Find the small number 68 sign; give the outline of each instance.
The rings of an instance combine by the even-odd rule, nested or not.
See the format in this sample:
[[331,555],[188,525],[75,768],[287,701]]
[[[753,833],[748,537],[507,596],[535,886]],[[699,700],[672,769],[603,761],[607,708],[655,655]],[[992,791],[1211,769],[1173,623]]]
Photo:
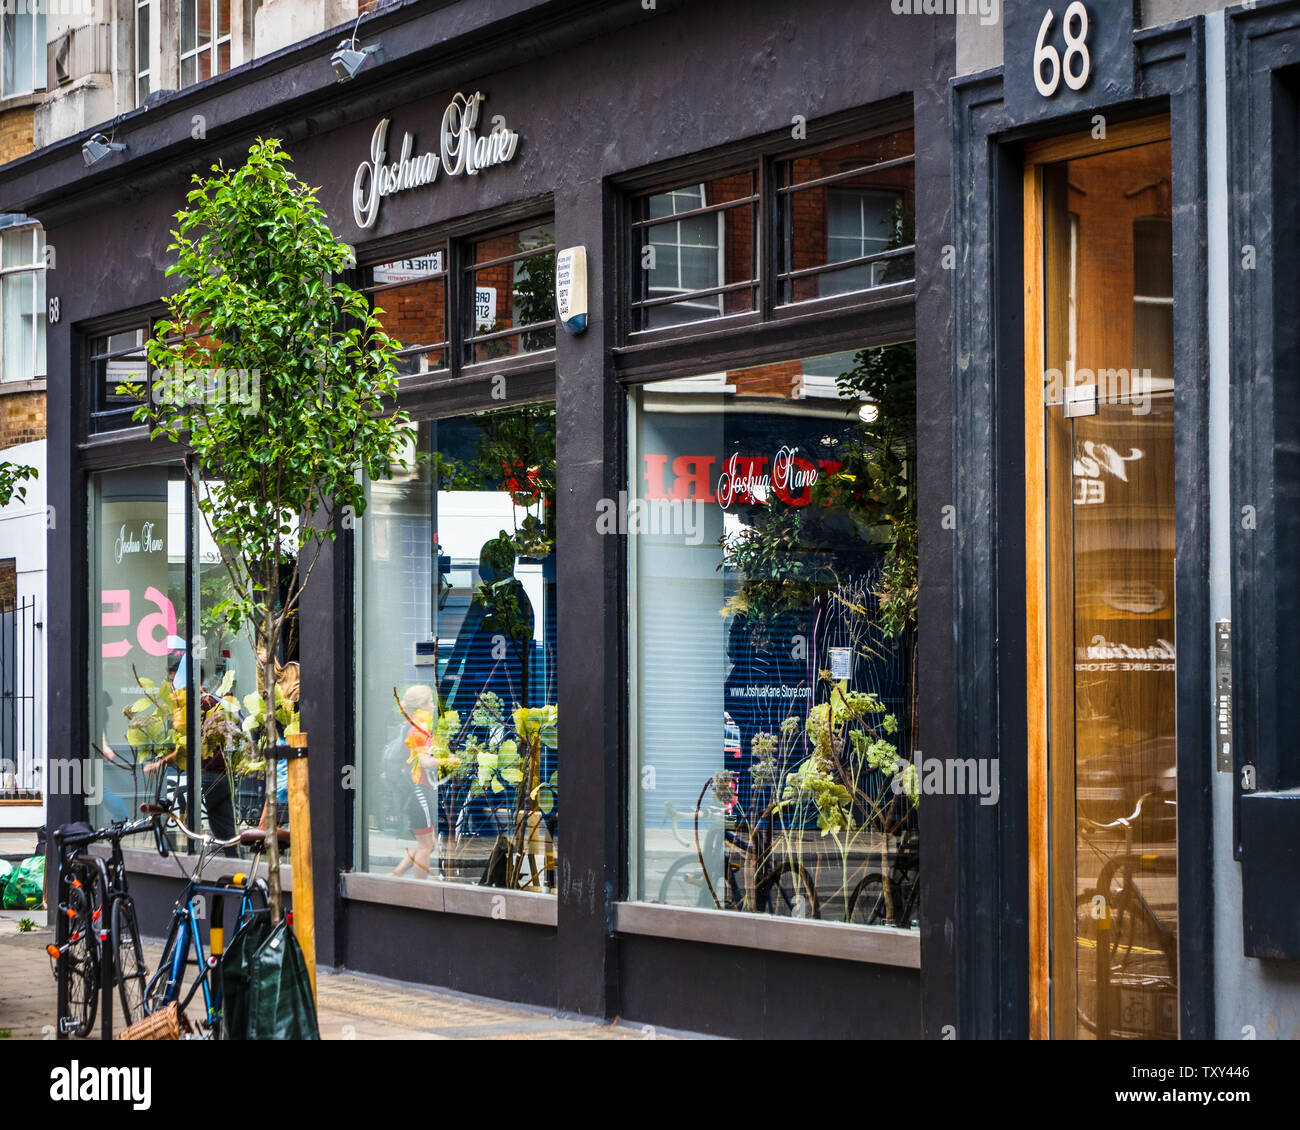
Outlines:
[[1089,22],[1087,11],[1081,0],[1074,0],[1065,10],[1062,27],[1065,49],[1062,54],[1047,38],[1055,17],[1050,9],[1045,13],[1036,38],[1033,62],[1034,79],[1038,92],[1045,98],[1054,96],[1062,80],[1072,90],[1081,90],[1090,77],[1091,61],[1087,45]]

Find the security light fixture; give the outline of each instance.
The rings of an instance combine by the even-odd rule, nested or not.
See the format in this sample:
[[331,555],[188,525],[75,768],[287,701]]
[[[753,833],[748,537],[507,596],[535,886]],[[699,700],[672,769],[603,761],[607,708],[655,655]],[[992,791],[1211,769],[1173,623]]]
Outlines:
[[343,82],[351,80],[372,55],[377,56],[381,53],[380,45],[374,44],[358,49],[355,38],[341,42],[331,58],[331,65],[338,81]]
[[83,158],[86,166],[90,167],[114,152],[126,150],[126,144],[110,141],[103,133],[96,133],[82,145]]

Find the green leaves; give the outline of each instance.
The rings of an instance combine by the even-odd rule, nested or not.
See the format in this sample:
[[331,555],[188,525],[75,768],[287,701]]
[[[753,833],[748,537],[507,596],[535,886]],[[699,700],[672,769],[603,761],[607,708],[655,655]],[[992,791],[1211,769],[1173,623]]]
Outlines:
[[15,496],[20,502],[27,500],[25,482],[37,478],[37,468],[0,461],[0,507],[7,506]]
[[152,425],[152,436],[187,445],[195,458],[187,465],[193,477],[218,476],[198,506],[231,574],[233,593],[219,609],[233,628],[252,622],[273,644],[284,616],[295,606],[323,541],[333,537],[335,516],[361,517],[367,501],[357,470],[379,479],[407,466],[404,455],[413,445],[413,430],[405,413],[391,411],[397,388],[396,343],[382,330],[365,297],[338,278],[351,261],[351,250],[332,235],[315,190],[297,180],[277,139],[257,140],[243,165],[233,170],[216,164],[207,178],[195,176],[168,249],[176,258],[167,271],[184,279],[183,289],[164,299],[167,309],[146,349],[155,382],[183,373],[184,396],[142,398],[134,418]]

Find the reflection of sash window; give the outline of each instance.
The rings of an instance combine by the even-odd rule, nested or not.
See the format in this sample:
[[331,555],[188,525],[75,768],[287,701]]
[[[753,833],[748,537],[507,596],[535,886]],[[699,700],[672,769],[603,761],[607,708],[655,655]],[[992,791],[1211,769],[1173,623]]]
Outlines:
[[[656,225],[650,228],[648,241],[656,254],[648,276],[647,295],[651,299],[715,288],[721,285],[724,271],[723,230],[724,215],[720,212]],[[655,327],[721,316],[723,312],[723,295],[717,294],[649,309],[651,325]],[[649,198],[649,219],[658,219],[703,208],[707,203],[704,183],[675,189]]]

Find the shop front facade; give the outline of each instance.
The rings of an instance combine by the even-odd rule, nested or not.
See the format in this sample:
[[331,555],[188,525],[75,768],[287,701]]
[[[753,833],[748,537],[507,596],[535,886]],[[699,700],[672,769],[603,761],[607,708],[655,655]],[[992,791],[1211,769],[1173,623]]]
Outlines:
[[[1216,589],[1218,486],[1233,459],[1232,502],[1277,517],[1267,537],[1285,547],[1283,468],[1248,420],[1273,420],[1244,347],[1267,350],[1244,306],[1274,266],[1259,235],[1255,274],[1216,286],[1205,251],[1216,215],[1249,229],[1266,205],[1211,185],[1260,167],[1207,102],[1254,97],[1262,15],[1195,15],[1147,29],[1081,5],[964,22],[833,0],[795,18],[778,4],[391,5],[362,19],[357,41],[384,47],[349,83],[335,83],[328,33],[116,121],[125,149],[87,171],[76,138],[12,165],[5,209],[38,217],[59,257],[49,324],[50,582],[50,746],[87,758],[89,788],[50,797],[50,820],[127,818],[166,774],[192,817],[215,831],[260,820],[263,780],[234,755],[144,772],[180,726],[199,749],[203,712],[174,711],[166,734],[132,722],[134,702],[257,692],[253,647],[222,621],[223,568],[174,446],[150,439],[118,385],[150,375],[142,355],[169,288],[169,234],[193,173],[239,162],[257,136],[278,136],[356,258],[350,276],[401,345],[399,403],[415,422],[415,459],[368,483],[365,513],[340,515],[278,663],[297,666],[302,727],[308,734],[318,962],[564,1010],[725,1035],[908,1038],[1224,1035],[1223,996],[1246,984],[1261,1036],[1294,1034],[1298,1002],[1282,872],[1260,861],[1285,848],[1287,769],[1278,753],[1283,642],[1273,635],[1287,589],[1257,544],[1230,537],[1233,575],[1259,570],[1258,584]],[[142,845],[128,854],[143,921],[161,920],[178,888],[178,868]],[[1226,684],[1228,770],[1219,777],[1213,621],[1232,619],[1231,656],[1268,669]],[[256,412],[256,373],[226,382]]]

